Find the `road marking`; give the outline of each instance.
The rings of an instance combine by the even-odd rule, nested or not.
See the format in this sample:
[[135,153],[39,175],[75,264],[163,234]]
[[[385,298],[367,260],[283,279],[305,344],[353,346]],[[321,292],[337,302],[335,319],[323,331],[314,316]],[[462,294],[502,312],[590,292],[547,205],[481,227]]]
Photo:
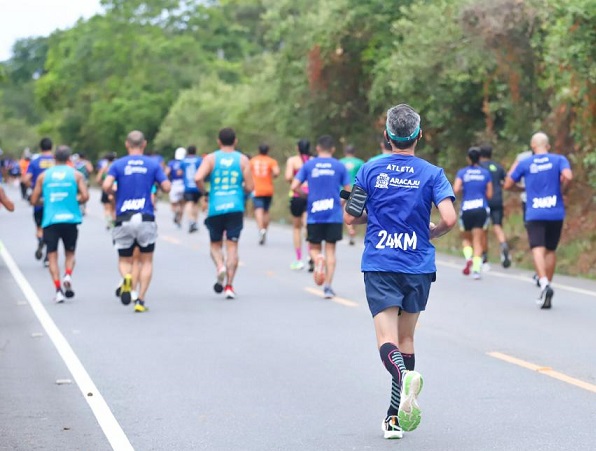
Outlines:
[[[499,272],[488,271],[482,274],[485,275],[511,279],[536,284],[530,277],[524,275],[512,274],[506,274]],[[572,286],[564,284],[556,283],[552,283],[553,287],[580,294],[596,297],[596,291],[579,288]],[[455,263],[442,260],[436,260],[436,263],[440,265],[456,269],[461,269],[463,265]]]
[[159,237],[161,238],[161,239],[167,242],[178,245],[182,242],[178,239],[167,235]]
[[550,367],[537,365],[499,352],[488,352],[487,354],[490,356],[504,361],[545,375],[591,392],[596,393],[596,385],[580,380],[554,370]]
[[[339,297],[336,296],[331,299],[329,299],[329,300],[338,304],[343,305],[349,307],[358,307],[359,304],[353,301]],[[310,293],[318,296],[323,297],[324,295],[323,291],[313,288],[309,287],[305,287],[304,290]]]
[[0,254],[10,272],[22,291],[35,315],[54,345],[72,375],[85,399],[89,405],[107,439],[114,450],[123,451],[134,450],[130,442],[102,396],[65,337],[60,331],[45,308],[37,295],[5,247],[0,242]]

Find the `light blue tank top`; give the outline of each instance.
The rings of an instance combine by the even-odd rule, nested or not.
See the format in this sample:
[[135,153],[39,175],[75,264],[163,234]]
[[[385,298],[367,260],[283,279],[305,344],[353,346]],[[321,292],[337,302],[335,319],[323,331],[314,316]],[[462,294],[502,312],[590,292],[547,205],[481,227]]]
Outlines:
[[42,193],[44,200],[42,227],[47,227],[51,225],[60,223],[78,224],[82,222],[82,217],[77,197],[78,192],[75,174],[75,169],[64,165],[59,165],[46,170],[42,187]]
[[214,153],[214,168],[210,176],[211,187],[209,197],[209,210],[208,215],[213,216],[235,212],[244,212],[244,206],[243,178],[241,166],[241,153],[237,151],[231,152],[223,152],[219,150]]

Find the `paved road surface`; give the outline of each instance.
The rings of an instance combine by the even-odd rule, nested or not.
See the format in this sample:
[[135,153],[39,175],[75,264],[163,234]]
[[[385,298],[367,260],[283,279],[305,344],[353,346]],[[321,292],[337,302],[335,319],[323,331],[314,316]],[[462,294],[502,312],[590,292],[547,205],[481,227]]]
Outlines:
[[[290,272],[290,229],[273,225],[266,247],[258,247],[256,227],[248,221],[240,244],[241,265],[235,286],[239,299],[227,302],[211,291],[214,277],[205,229],[192,236],[174,227],[166,204],[159,206],[160,239],[157,245],[154,280],[146,301],[152,310],[146,314],[134,314],[131,307],[123,307],[113,293],[117,283],[116,256],[100,215],[99,194],[94,191],[89,214],[81,227],[75,280],[75,301],[54,306],[52,285],[46,269],[33,258],[35,243],[30,209],[19,200],[14,215],[0,210],[0,239],[96,386],[95,398],[86,399],[67,367],[4,260],[0,260],[0,450],[110,450],[110,443],[89,405],[104,398],[115,420],[110,426],[108,413],[98,414],[113,444],[129,442],[136,450],[468,450],[595,450],[596,434],[596,282],[559,277],[552,311],[539,311],[532,300],[538,294],[527,271],[495,269],[478,282],[462,277],[458,259],[440,256],[438,280],[432,290],[428,311],[423,314],[416,336],[417,368],[425,377],[425,387],[420,399],[424,415],[421,427],[398,442],[383,441],[380,424],[388,404],[390,380],[379,359],[359,268],[360,248],[341,244],[335,288],[340,298],[323,301],[308,272]],[[124,433],[124,442],[118,442],[118,428]],[[8,189],[11,198],[17,199],[16,189]]]

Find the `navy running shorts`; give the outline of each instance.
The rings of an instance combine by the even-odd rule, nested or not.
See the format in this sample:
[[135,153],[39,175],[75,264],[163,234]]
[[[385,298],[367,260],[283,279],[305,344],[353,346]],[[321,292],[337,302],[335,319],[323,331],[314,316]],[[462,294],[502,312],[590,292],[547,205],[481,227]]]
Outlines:
[[254,209],[264,209],[265,213],[269,211],[272,200],[272,196],[256,196],[252,198],[253,202]]
[[244,212],[231,212],[207,217],[204,222],[205,225],[209,231],[210,235],[210,242],[219,242],[223,240],[224,231],[226,235],[226,240],[238,242],[243,226],[243,222]]
[[202,195],[202,193],[198,191],[185,191],[183,194],[183,200],[187,202],[191,202],[197,204]]
[[413,274],[386,272],[364,272],[364,276],[365,290],[369,308],[373,317],[384,310],[393,307],[398,307],[399,309],[409,313],[417,313],[425,310],[429,295],[431,283],[436,280],[436,273],[417,274]]

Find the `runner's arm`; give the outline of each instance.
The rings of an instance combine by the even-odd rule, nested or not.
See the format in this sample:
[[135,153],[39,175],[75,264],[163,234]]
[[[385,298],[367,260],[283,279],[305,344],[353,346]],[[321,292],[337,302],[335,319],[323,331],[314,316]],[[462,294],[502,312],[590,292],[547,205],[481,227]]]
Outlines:
[[4,206],[7,210],[11,212],[14,211],[14,204],[11,200],[6,194],[1,186],[0,187],[0,204]]
[[163,181],[162,181],[160,185],[161,190],[165,193],[169,193],[171,189],[171,181],[167,179]]
[[448,232],[453,228],[456,223],[457,219],[457,215],[454,206],[453,201],[451,197],[447,197],[440,202],[437,206],[441,219],[439,223],[435,226],[430,225],[430,237],[431,239],[440,237]]
[[203,160],[200,165],[195,174],[195,182],[198,188],[201,192],[205,192],[205,180],[213,170],[213,155],[207,155]]
[[114,176],[108,174],[102,184],[102,187],[103,191],[110,195],[114,195],[113,185],[115,180]]
[[493,185],[491,181],[490,180],[487,184],[486,189],[486,196],[488,200],[492,199],[493,195]]
[[561,189],[564,194],[567,190],[570,184],[573,179],[573,175],[571,169],[566,168],[561,171],[560,182],[561,180]]
[[42,173],[37,179],[36,183],[30,198],[30,204],[34,206],[38,204],[38,202],[40,202],[42,191],[42,185],[44,178],[45,174]]
[[276,161],[272,169],[272,175],[275,179],[276,178],[280,175],[281,171],[279,166]]
[[285,172],[285,178],[288,183],[292,183],[292,182],[294,178],[294,174],[293,161],[291,156],[287,161],[286,163]]
[[78,192],[78,194],[77,199],[79,203],[84,203],[88,201],[89,199],[89,195],[87,187],[85,180],[83,176],[80,172],[78,172],[74,174],[77,182]]
[[460,193],[462,190],[463,184],[461,179],[457,177],[453,185],[453,190],[456,195]]
[[254,190],[254,182],[248,158],[245,156],[243,156],[241,162],[243,172],[244,186],[244,190],[247,194]]

